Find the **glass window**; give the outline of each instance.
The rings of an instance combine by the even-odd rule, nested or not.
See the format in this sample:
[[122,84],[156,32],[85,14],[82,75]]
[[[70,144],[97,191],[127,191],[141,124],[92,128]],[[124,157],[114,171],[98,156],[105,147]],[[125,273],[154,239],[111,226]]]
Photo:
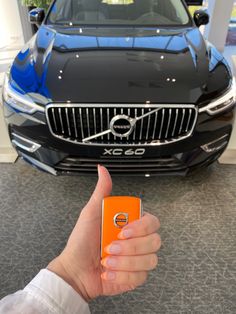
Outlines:
[[226,42],[226,46],[235,46],[236,44],[236,2],[234,2],[234,4],[231,17],[229,24],[228,32]]
[[170,25],[175,26],[191,24],[188,14],[181,0],[57,0],[54,4],[50,12],[47,22],[48,24],[71,25],[148,25],[153,25],[157,26],[164,25]]

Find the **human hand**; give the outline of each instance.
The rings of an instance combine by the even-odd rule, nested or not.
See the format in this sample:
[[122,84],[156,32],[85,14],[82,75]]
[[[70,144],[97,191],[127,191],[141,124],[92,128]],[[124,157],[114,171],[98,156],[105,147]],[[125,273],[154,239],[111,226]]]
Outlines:
[[110,195],[112,188],[112,180],[106,168],[98,166],[99,179],[95,189],[89,201],[82,211],[65,248],[60,255],[50,262],[47,268],[58,275],[71,285],[87,302],[92,299],[101,295],[116,295],[131,290],[144,283],[147,277],[147,272],[155,268],[158,261],[156,253],[160,248],[161,244],[160,236],[156,233],[160,225],[158,219],[154,216],[147,213],[140,219],[130,223],[122,229],[118,239],[105,249],[109,255],[101,261],[100,256],[100,232],[102,217],[102,201],[104,197]]

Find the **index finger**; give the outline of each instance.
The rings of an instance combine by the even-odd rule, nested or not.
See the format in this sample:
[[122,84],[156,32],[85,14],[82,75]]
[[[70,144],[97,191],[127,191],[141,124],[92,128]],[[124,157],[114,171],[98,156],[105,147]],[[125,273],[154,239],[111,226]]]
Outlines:
[[143,213],[145,214],[138,220],[132,222],[125,226],[122,230],[118,235],[118,239],[123,239],[139,237],[146,236],[150,234],[154,233],[160,228],[160,224],[159,219],[155,216],[151,214],[147,213]]

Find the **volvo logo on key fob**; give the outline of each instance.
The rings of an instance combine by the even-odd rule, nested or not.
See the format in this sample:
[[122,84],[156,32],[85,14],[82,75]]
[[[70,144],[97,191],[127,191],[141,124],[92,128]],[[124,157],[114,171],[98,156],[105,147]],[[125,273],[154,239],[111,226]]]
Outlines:
[[115,226],[121,228],[128,224],[129,220],[129,214],[127,213],[119,213],[115,215],[113,219],[114,223]]

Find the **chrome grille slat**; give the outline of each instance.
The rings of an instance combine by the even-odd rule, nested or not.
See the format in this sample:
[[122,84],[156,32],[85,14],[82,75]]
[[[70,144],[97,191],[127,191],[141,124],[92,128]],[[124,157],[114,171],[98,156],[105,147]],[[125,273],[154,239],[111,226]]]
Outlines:
[[188,132],[191,119],[192,114],[192,110],[190,108],[189,112],[189,116],[185,131],[186,132]]
[[157,123],[158,111],[156,111],[155,116],[154,126],[152,138],[154,141],[155,137]]
[[[100,118],[101,128],[101,132],[103,132],[104,131],[103,126],[103,121],[102,108],[100,108]],[[103,139],[103,136],[101,136],[101,139]]]
[[97,128],[96,119],[96,110],[97,109],[93,108],[93,112],[94,124],[94,128],[95,134],[97,132]]
[[[133,134],[133,140],[137,139],[136,138],[136,132],[137,124],[135,124]],[[137,116],[137,108],[135,108],[135,119]]]
[[[141,125],[139,138],[140,142],[142,138],[142,131],[143,127],[144,119],[141,120]],[[144,109],[142,109],[142,111],[141,115],[144,115]]]
[[172,134],[172,138],[174,136],[176,129],[178,117],[179,111],[180,110],[176,109],[175,121],[173,130]]
[[81,131],[82,138],[86,137],[84,135],[83,123],[82,118],[82,110],[83,109],[79,108],[80,123]]
[[[117,115],[116,108],[114,110],[114,116],[116,116]],[[114,136],[114,140],[116,140],[116,136]]]
[[168,136],[170,124],[172,111],[173,110],[169,109],[169,113],[168,124],[166,130],[165,138],[169,137]]
[[58,131],[58,129],[55,115],[55,110],[56,109],[52,108],[52,112],[53,120],[56,131]]
[[[63,140],[84,145],[115,145],[119,146],[140,145],[163,145],[184,139],[192,134],[197,118],[198,111],[194,105],[124,105],[120,104],[114,105],[108,105],[84,104],[80,105],[66,104],[51,104],[46,107],[46,112],[47,120],[51,133],[55,136]],[[123,114],[133,119],[138,118],[131,134],[126,137],[120,137],[116,136],[111,132],[106,133],[98,137],[93,136],[99,133],[106,132],[109,128],[111,120],[116,116]],[[92,139],[87,139],[90,135]]]
[[68,108],[65,109],[66,114],[66,118],[68,129],[69,136],[71,136],[71,130],[70,125],[68,112]]
[[61,108],[59,108],[59,117],[62,131],[63,135],[65,133],[64,130],[64,128],[62,118]]
[[[129,107],[128,109],[128,114],[129,118],[131,116],[131,112]],[[130,136],[128,136],[127,139],[128,141],[130,138]]]
[[159,135],[159,139],[161,139],[162,131],[163,131],[163,127],[165,115],[165,111],[166,110],[162,109],[162,117],[160,130]]
[[183,113],[180,127],[179,132],[180,135],[181,133],[183,128],[183,124],[185,115],[185,109],[183,109]]
[[[107,108],[107,126],[109,126],[110,122],[110,110],[111,109]],[[110,133],[108,133],[108,140],[110,140]]]
[[75,132],[76,139],[78,136],[78,132],[76,120],[75,112],[75,108],[72,108],[73,118],[73,120]]
[[89,114],[89,110],[90,109],[86,108],[86,114],[87,122],[88,136],[92,135],[90,133],[90,127]]
[[[148,140],[149,132],[151,118],[150,114],[148,117],[148,121],[146,135],[146,140]],[[149,113],[151,110],[152,109],[149,109]]]

